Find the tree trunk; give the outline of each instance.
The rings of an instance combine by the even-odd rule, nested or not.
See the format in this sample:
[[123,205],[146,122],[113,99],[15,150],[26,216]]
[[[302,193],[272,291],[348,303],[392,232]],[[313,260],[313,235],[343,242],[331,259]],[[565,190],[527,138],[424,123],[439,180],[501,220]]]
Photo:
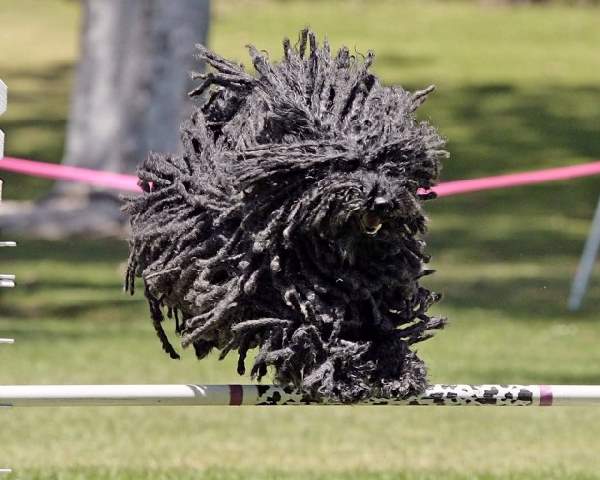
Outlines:
[[[151,150],[169,152],[177,151],[179,147],[179,124],[190,112],[190,102],[186,94],[191,88],[188,72],[194,68],[193,44],[206,42],[209,20],[209,0],[85,0],[81,38],[81,59],[78,67],[68,126],[64,164],[123,173],[134,173],[137,165]],[[56,186],[62,194],[82,186],[62,181]]]
[[[193,51],[195,43],[206,43],[209,20],[209,0],[84,0],[82,4],[81,53],[70,110],[63,164],[121,173],[135,173],[136,165],[151,151],[174,152],[179,150],[179,124],[190,114],[191,104],[186,94],[192,88],[188,71],[201,67],[194,63]],[[47,238],[62,238],[77,235],[122,236],[128,220],[120,213],[120,201],[115,193],[76,183],[58,182],[48,197],[32,206],[18,205],[0,216],[0,229]]]

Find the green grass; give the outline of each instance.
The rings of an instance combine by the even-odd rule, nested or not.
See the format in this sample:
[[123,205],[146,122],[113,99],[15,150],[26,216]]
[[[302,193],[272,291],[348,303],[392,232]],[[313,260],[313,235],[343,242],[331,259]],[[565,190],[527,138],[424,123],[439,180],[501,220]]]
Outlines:
[[[123,408],[25,409],[0,411],[0,464],[15,467],[14,479],[320,479],[600,479],[600,411],[593,409],[428,409],[347,407],[290,409],[164,408]],[[485,8],[461,2],[297,2],[253,1],[217,4],[210,41],[217,50],[247,63],[242,45],[250,41],[277,54],[279,39],[306,24],[328,35],[334,45],[345,43],[362,51],[372,48],[378,53],[375,68],[385,81],[415,88],[435,81],[439,92],[431,98],[423,115],[432,119],[448,137],[452,156],[443,173],[449,179],[589,161],[599,156],[600,95],[599,10],[580,8]],[[442,199],[431,204],[430,250],[437,273],[427,284],[446,295],[435,311],[450,316],[450,327],[419,348],[429,364],[432,382],[600,383],[600,327],[597,316],[600,288],[594,282],[581,313],[567,313],[565,306],[569,285],[598,195],[597,179]],[[17,337],[18,344],[0,349],[0,383],[239,382],[231,360],[195,362],[190,353],[177,363],[162,355],[141,296],[128,297],[119,290],[127,245],[116,241],[40,242],[23,238],[17,250],[0,250],[1,270],[18,274],[18,289],[0,292],[0,335]],[[59,162],[76,46],[77,1],[3,0],[0,6],[0,75],[10,87],[10,112],[0,122],[7,135],[7,154]],[[5,198],[34,198],[45,193],[50,183],[6,174]]]

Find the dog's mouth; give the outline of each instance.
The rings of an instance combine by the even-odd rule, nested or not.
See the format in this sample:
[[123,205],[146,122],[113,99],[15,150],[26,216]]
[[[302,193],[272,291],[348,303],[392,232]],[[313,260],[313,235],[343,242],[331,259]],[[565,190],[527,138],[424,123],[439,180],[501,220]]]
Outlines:
[[382,226],[382,219],[376,214],[372,212],[365,212],[360,217],[360,222],[362,230],[368,235],[376,235]]

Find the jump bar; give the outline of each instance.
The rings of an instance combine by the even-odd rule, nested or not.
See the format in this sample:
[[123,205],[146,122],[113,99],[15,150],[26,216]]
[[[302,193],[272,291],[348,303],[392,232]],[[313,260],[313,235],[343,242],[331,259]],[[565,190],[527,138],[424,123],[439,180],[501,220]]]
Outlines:
[[[43,406],[212,406],[303,405],[331,405],[335,402],[317,402],[289,388],[283,388],[270,385],[227,385],[176,384],[170,385],[20,385],[0,386],[0,407]],[[494,406],[527,406],[600,405],[600,385],[455,385],[437,384],[429,387],[423,395],[402,399],[390,399],[374,398],[363,401],[361,405]]]

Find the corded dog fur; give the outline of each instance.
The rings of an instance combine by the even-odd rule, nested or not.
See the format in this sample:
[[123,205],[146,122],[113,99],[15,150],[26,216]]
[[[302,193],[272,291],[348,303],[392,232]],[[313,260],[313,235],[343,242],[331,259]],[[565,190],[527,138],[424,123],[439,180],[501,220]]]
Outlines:
[[276,384],[298,387],[311,397],[352,403],[368,397],[403,397],[422,392],[426,385],[426,367],[409,346],[427,338],[444,325],[444,319],[427,316],[427,310],[440,296],[419,285],[419,278],[431,272],[423,267],[428,260],[421,237],[427,227],[421,204],[435,195],[423,193],[437,181],[441,159],[447,156],[443,140],[429,123],[416,121],[414,113],[434,87],[412,93],[397,87],[383,87],[369,69],[375,56],[356,57],[345,47],[332,57],[327,41],[320,47],[312,31],[303,30],[296,46],[283,41],[283,59],[277,63],[270,62],[266,53],[248,47],[257,76],[249,75],[242,67],[198,45],[200,59],[213,68],[208,74],[193,74],[201,83],[189,94],[201,100],[190,120],[182,126],[183,156],[151,154],[137,170],[144,194],[126,201],[132,229],[126,287],[133,295],[135,277],[142,277],[153,323],[166,353],[178,358],[162,327],[164,316],[173,317],[183,348],[192,345],[199,359],[218,349],[222,359],[232,350],[238,351],[238,373],[244,375],[247,351],[258,348],[250,373],[260,380],[272,366]]

